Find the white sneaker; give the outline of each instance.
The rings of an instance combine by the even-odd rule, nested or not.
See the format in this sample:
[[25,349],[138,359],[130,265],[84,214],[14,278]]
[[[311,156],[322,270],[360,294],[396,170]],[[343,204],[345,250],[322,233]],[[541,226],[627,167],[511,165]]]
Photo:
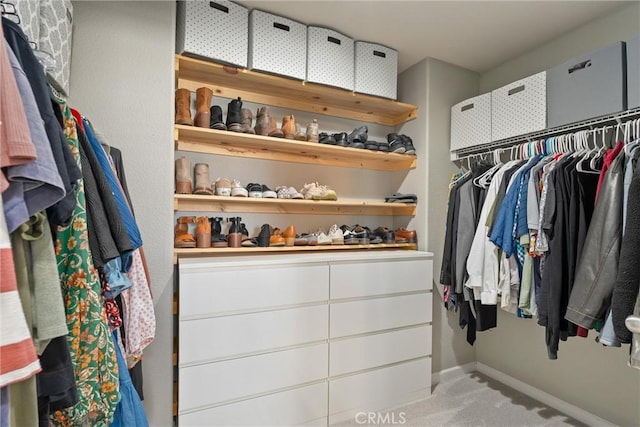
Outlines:
[[304,199],[304,195],[303,195],[297,191],[294,187],[280,186],[276,188],[277,194],[277,198],[284,199]]
[[317,244],[320,245],[331,245],[333,242],[332,238],[327,235],[324,231],[324,230],[321,229],[314,233],[317,238]]
[[328,237],[332,239],[332,244],[336,245],[340,245],[344,244],[344,236],[342,230],[336,225],[338,224],[333,224],[330,229],[328,235]]
[[232,182],[231,187],[231,196],[246,197],[248,197],[248,193],[247,189],[242,186],[239,181],[234,179]]
[[305,199],[320,200],[337,200],[337,196],[336,192],[325,185],[321,185],[315,182],[309,184],[305,184],[301,191]]

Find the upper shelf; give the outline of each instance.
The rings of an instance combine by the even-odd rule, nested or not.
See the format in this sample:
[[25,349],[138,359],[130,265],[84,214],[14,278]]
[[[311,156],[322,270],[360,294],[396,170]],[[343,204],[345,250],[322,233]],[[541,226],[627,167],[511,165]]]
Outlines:
[[378,97],[356,93],[350,91],[247,70],[218,64],[176,54],[175,72],[177,88],[185,88],[193,91],[202,86],[209,86],[217,96],[234,99],[238,97],[251,102],[355,120],[389,126],[395,126],[416,118],[418,110],[417,106]]
[[275,160],[280,161],[342,167],[392,171],[411,169],[416,167],[417,156],[411,155],[383,152],[302,141],[225,131],[182,125],[175,125],[175,141],[177,150],[240,157]]

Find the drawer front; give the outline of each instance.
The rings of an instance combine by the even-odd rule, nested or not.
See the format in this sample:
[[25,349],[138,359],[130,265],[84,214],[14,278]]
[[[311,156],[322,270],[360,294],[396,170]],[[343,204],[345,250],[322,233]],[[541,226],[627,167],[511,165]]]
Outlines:
[[431,325],[427,325],[419,327],[349,339],[340,340],[330,343],[330,376],[335,376],[366,369],[429,355],[431,354]]
[[425,293],[367,300],[336,303],[330,305],[330,338],[353,335],[400,327],[409,326],[430,322],[432,317],[432,293]]
[[325,265],[319,266],[309,266],[248,267],[241,269],[225,269],[206,271],[189,271],[180,273],[180,319],[243,310],[262,309],[269,307],[324,301],[328,300],[328,289],[329,267]]
[[179,326],[180,342],[179,357],[181,366],[192,363],[277,348],[328,339],[328,305],[322,305],[239,315],[185,321],[181,321]]
[[365,412],[369,412],[373,410],[387,408],[395,404],[403,397],[420,390],[429,388],[431,381],[431,358],[426,358],[393,366],[329,381],[329,411],[330,415],[352,410]]
[[[199,411],[179,415],[179,426],[186,426],[276,426],[299,425],[307,424],[312,425],[326,425],[326,414],[328,397],[327,392],[328,383],[324,382],[303,387],[285,391]],[[316,421],[321,418],[325,423],[321,424]]]
[[179,407],[182,412],[231,400],[302,384],[319,380],[326,378],[328,371],[328,352],[327,343],[318,345],[248,357],[184,368],[179,369]]
[[404,260],[400,261],[368,262],[330,265],[330,295],[331,299],[378,295],[412,291],[428,290],[432,288],[432,260]]

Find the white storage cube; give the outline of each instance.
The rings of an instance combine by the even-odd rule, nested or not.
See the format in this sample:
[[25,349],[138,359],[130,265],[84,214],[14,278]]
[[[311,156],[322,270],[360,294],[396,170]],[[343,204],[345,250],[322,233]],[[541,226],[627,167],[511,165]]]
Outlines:
[[359,41],[355,41],[355,73],[354,90],[361,93],[379,96],[396,100],[397,96],[397,70],[398,56],[396,50],[376,44]]
[[46,69],[48,80],[56,89],[65,95],[69,95],[69,84],[71,60],[73,9],[71,0],[41,0],[39,11],[39,33],[37,43],[37,49],[46,56],[42,61]]
[[249,15],[249,68],[304,80],[306,75],[307,45],[307,28],[304,24],[285,18],[258,10],[252,10]]
[[546,70],[495,90],[491,94],[491,139],[495,141],[542,130],[546,128]]
[[640,108],[640,33],[626,42],[627,66],[627,99],[628,109]]
[[307,29],[307,67],[306,80],[310,82],[319,83],[337,87],[353,91],[354,87],[354,41],[346,36],[332,30],[320,27],[309,26]]
[[176,34],[176,49],[178,53],[186,53],[241,67],[247,67],[248,41],[248,10],[244,7],[226,0],[205,1],[199,0],[177,1]]
[[450,150],[453,151],[488,143],[492,141],[491,128],[491,103],[492,105],[491,93],[487,93],[461,102],[453,106],[451,110],[451,141]]

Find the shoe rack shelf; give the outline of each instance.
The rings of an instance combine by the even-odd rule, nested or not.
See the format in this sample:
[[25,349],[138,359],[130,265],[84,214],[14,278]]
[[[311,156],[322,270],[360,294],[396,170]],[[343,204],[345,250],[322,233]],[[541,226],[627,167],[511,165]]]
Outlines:
[[174,199],[174,211],[214,212],[229,213],[245,212],[254,213],[299,214],[340,215],[369,215],[392,216],[411,216],[415,215],[417,205],[413,203],[393,203],[362,201],[332,201],[264,198],[230,197],[185,194],[175,194]]
[[358,245],[319,245],[313,246],[251,247],[227,248],[174,248],[174,265],[178,258],[187,257],[201,257],[225,255],[278,253],[317,251],[363,250],[392,249],[417,250],[417,245],[413,243],[398,243],[394,244],[380,244]]
[[301,141],[225,131],[182,125],[175,125],[175,148],[178,150],[237,157],[253,158],[298,163],[389,171],[412,169],[416,167],[417,156],[411,155],[382,152]]
[[395,126],[416,118],[418,113],[417,106],[368,95],[356,93],[350,91],[238,68],[226,66],[176,54],[175,67],[176,88],[186,88],[193,92],[200,87],[206,86],[213,90],[214,95],[232,99],[239,96],[244,100],[274,106],[332,116],[388,126]]

